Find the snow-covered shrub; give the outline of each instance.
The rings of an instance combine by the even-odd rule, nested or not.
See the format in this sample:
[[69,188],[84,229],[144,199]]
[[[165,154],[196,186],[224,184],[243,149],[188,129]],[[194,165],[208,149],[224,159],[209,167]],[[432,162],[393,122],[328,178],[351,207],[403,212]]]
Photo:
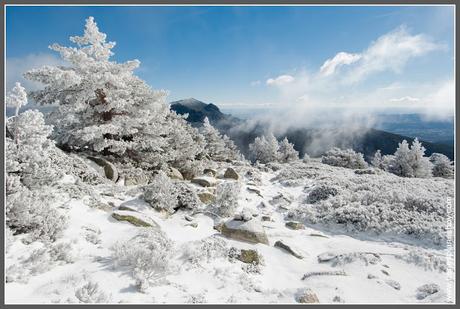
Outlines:
[[306,153],[305,153],[302,159],[303,164],[304,163],[308,163],[312,161],[311,160],[310,156]]
[[171,258],[174,253],[173,244],[162,231],[152,228],[141,228],[137,235],[126,241],[118,242],[111,248],[113,261],[115,266],[125,266],[131,271],[133,276],[136,281],[136,286],[142,291],[152,284],[157,279],[164,277],[170,266],[170,262]]
[[394,257],[398,259],[407,262],[405,263],[413,264],[417,266],[421,267],[428,271],[432,271],[436,270],[440,272],[448,272],[447,260],[445,256],[438,255],[430,253],[428,253],[418,249],[414,249],[404,254],[399,254]]
[[71,243],[66,242],[68,243],[63,243],[53,244],[49,249],[50,259],[54,261],[61,261],[65,263],[73,263],[75,260],[75,256],[74,256]]
[[216,199],[215,204],[218,208],[219,215],[223,217],[233,217],[238,206],[238,200],[241,188],[240,183],[236,181],[229,181],[218,184],[216,190]]
[[194,160],[203,150],[203,140],[201,135],[187,123],[185,119],[170,110],[166,100],[167,92],[154,90],[142,80],[132,73],[141,63],[137,60],[118,63],[111,59],[115,43],[106,41],[106,34],[100,32],[92,16],[86,20],[84,35],[70,37],[70,41],[76,45],[68,47],[53,43],[50,48],[59,53],[62,59],[70,64],[66,66],[45,66],[25,72],[25,78],[44,84],[45,88],[28,93],[36,102],[43,105],[57,103],[57,106],[49,116],[49,121],[55,126],[54,137],[60,146],[70,150],[92,151],[105,155],[111,155],[125,161],[129,161],[143,168],[158,168],[162,165],[172,163],[176,164],[188,160]]
[[442,154],[438,153],[434,153],[430,156],[429,161],[433,163],[433,168],[432,173],[434,177],[438,177],[451,178],[455,175],[454,174],[453,164],[448,157]]
[[192,179],[196,176],[201,174],[203,171],[204,162],[200,161],[202,160],[198,160],[192,161],[193,160],[189,160],[178,166],[175,167],[180,171],[180,173],[183,175],[184,179],[188,180]]
[[426,178],[432,175],[433,164],[430,162],[429,158],[424,156],[426,150],[416,138],[410,147],[407,141],[403,140],[399,145],[393,156],[388,157],[384,155],[381,165],[387,171],[399,176],[406,177]]
[[279,144],[278,156],[278,160],[281,162],[288,162],[299,159],[299,152],[294,149],[294,145],[288,141],[289,140],[285,137]]
[[[364,175],[356,175],[352,170],[327,167],[321,164],[313,163],[302,170],[304,174],[308,175],[307,170],[311,171],[309,178],[319,183],[317,187],[322,186],[338,188],[336,195],[332,195],[313,204],[304,204],[293,209],[289,214],[294,220],[303,221],[313,224],[320,223],[335,229],[341,228],[350,232],[370,232],[376,235],[382,234],[403,236],[406,241],[423,242],[432,245],[445,246],[447,240],[446,227],[447,205],[446,198],[453,198],[453,187],[452,180],[437,178],[433,179],[405,178],[387,173]],[[308,186],[306,193],[311,190]],[[308,203],[308,197],[304,201]]]
[[273,162],[278,160],[278,151],[279,147],[278,142],[273,134],[268,134],[266,138],[265,136],[260,137],[256,137],[253,143],[249,145],[249,150],[252,161],[259,161],[260,163],[264,163]]
[[326,152],[322,157],[322,163],[334,166],[349,168],[354,169],[360,169],[367,168],[367,164],[364,159],[363,155],[354,151],[355,150],[349,149],[343,150],[335,147]]
[[53,196],[36,190],[32,191],[24,187],[20,190],[7,196],[6,211],[6,224],[16,233],[30,233],[31,240],[54,241],[59,237],[66,226],[67,218],[51,205]]
[[212,236],[206,238],[187,243],[184,245],[182,258],[189,263],[193,267],[199,266],[203,263],[210,263],[216,259],[220,259],[227,258],[230,249],[226,241],[221,238]]
[[150,185],[145,188],[144,195],[144,200],[150,204],[154,208],[158,210],[163,210],[173,214],[175,208],[177,204],[177,195],[174,188],[174,185],[170,178],[163,171],[159,171],[157,175],[153,179]]
[[186,301],[185,302],[185,303],[190,304],[196,304],[207,303],[206,297],[205,297],[204,293],[201,293],[197,294],[192,294],[188,296]]
[[181,181],[174,182],[174,191],[177,198],[177,202],[175,208],[196,209],[202,205],[200,200],[194,187],[186,183]]
[[75,297],[82,303],[108,303],[110,302],[110,298],[105,292],[100,289],[98,283],[93,281],[89,281],[75,291]]
[[319,201],[324,200],[330,197],[330,196],[334,196],[337,195],[338,191],[335,187],[332,187],[325,184],[321,184],[316,186],[309,192],[307,197],[306,202],[312,204],[316,203]]
[[278,142],[274,135],[271,133],[266,136],[256,137],[253,143],[250,144],[249,147],[250,156],[253,161],[257,161],[261,163],[280,162],[284,163],[293,161],[299,159],[299,153],[294,149],[294,145],[288,141],[286,137],[280,142]]

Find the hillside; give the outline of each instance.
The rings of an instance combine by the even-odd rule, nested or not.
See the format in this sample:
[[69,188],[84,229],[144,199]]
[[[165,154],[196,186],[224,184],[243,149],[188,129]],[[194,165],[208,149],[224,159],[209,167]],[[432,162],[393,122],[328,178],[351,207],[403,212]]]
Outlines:
[[[453,198],[452,181],[447,179],[409,179],[382,172],[372,175],[359,175],[350,169],[327,166],[313,160],[308,163],[270,164],[254,167],[246,163],[220,164],[215,170],[217,176],[200,176],[212,184],[208,187],[182,180],[175,180],[175,185],[188,187],[195,192],[211,195],[217,185],[234,181],[225,176],[228,167],[236,171],[240,187],[234,219],[215,216],[216,210],[209,201],[182,208],[169,215],[155,210],[145,200],[148,186],[110,183],[88,186],[69,174],[58,185],[67,189],[53,205],[70,220],[60,240],[50,246],[39,241],[27,245],[27,234],[17,235],[7,241],[6,263],[7,267],[6,303],[288,303],[309,302],[332,303],[437,303],[449,301],[450,292],[448,253],[445,249],[446,235],[444,231],[446,206],[445,197]],[[317,194],[326,187],[336,189],[336,196]],[[423,200],[433,206],[433,211],[413,206]],[[334,208],[327,207],[328,203],[339,203],[354,200]],[[233,232],[225,230],[222,224],[235,228]],[[150,272],[154,275],[144,282],[142,278]],[[97,173],[91,166],[86,166],[88,172]],[[372,190],[373,198],[369,199],[368,187]]]

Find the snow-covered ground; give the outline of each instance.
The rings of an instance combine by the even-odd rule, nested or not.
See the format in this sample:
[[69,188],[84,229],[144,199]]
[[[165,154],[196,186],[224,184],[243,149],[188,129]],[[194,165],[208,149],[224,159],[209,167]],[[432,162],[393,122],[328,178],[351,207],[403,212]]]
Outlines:
[[[52,260],[38,253],[45,245],[37,241],[27,245],[22,242],[23,235],[16,235],[6,255],[6,266],[15,278],[6,283],[6,303],[74,303],[82,300],[83,287],[94,283],[92,301],[122,303],[295,303],[307,288],[314,292],[320,303],[411,303],[428,302],[441,303],[453,301],[452,286],[448,273],[454,271],[444,262],[451,251],[442,246],[423,246],[401,240],[385,241],[370,233],[354,233],[304,222],[305,227],[293,230],[285,225],[290,219],[290,210],[301,207],[306,194],[303,187],[314,186],[318,179],[303,177],[288,185],[275,177],[280,173],[268,168],[257,170],[259,181],[243,176],[244,171],[240,168],[242,187],[238,207],[251,210],[255,216],[252,220],[261,221],[270,244],[254,244],[227,238],[214,228],[218,220],[210,214],[180,210],[169,216],[152,209],[142,198],[141,192],[132,187],[101,185],[95,188],[104,207],[91,207],[82,199],[72,200],[61,205],[61,211],[69,216],[67,229],[57,242],[70,245],[63,250],[67,256]],[[139,218],[158,226],[173,243],[168,271],[142,292],[137,288],[132,273],[128,268],[114,264],[111,248],[117,242],[129,241],[141,230],[156,227],[140,227],[112,218],[113,211],[130,214],[138,212]],[[229,258],[227,248],[255,249],[262,258],[260,265],[246,264],[237,259]],[[422,299],[417,289],[426,284],[436,284],[439,291]],[[274,245],[280,239],[304,258],[300,259]],[[279,194],[290,199],[288,203],[273,202]],[[311,169],[320,168],[324,165],[315,162]],[[342,168],[332,170],[352,172]],[[70,175],[64,181],[73,182]],[[217,171],[223,175],[224,166]],[[120,205],[126,210],[116,210]],[[30,256],[38,250],[35,258]]]

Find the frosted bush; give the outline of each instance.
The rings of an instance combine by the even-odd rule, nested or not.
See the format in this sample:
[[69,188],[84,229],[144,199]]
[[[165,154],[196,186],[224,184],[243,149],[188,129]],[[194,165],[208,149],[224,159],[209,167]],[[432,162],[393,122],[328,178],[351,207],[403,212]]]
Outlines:
[[[453,198],[453,181],[439,178],[435,179],[405,178],[386,173],[366,175],[357,175],[351,170],[328,167],[318,163],[314,163],[309,167],[300,169],[306,175],[311,170],[310,178],[318,182],[313,189],[307,188],[306,204],[300,205],[289,213],[294,219],[314,224],[320,223],[335,228],[339,227],[350,232],[371,232],[375,235],[384,234],[390,234],[402,236],[405,240],[422,241],[427,244],[445,246],[446,242],[446,225],[447,207],[446,198]],[[340,188],[335,195],[327,194],[327,188]],[[312,193],[318,187],[318,196]]]
[[226,258],[228,255],[230,250],[227,242],[220,238],[213,236],[211,236],[206,238],[188,243],[184,246],[183,251],[184,252],[182,258],[186,261],[190,263],[193,267],[200,265],[203,263],[209,263],[216,259],[222,258]]
[[278,160],[278,152],[279,146],[277,141],[273,134],[268,134],[266,138],[265,136],[260,137],[256,137],[253,143],[249,145],[250,158],[254,161],[259,161],[260,163],[264,163],[273,162]]
[[367,164],[364,159],[363,155],[354,151],[351,149],[342,150],[338,148],[333,148],[326,152],[322,157],[322,163],[334,166],[349,168],[354,169],[360,169],[367,168]]
[[28,233],[32,240],[55,241],[62,233],[66,226],[67,218],[52,206],[52,196],[44,192],[32,191],[22,187],[22,190],[7,196],[6,202],[6,224],[16,233]]
[[304,163],[308,163],[312,161],[311,160],[310,156],[306,153],[305,153],[302,159],[303,164]]
[[416,298],[420,300],[424,299],[430,295],[434,294],[440,291],[442,291],[441,290],[440,286],[434,283],[429,283],[431,284],[425,284],[417,288],[416,292]]
[[142,228],[136,236],[126,241],[118,242],[111,248],[113,261],[115,266],[126,266],[131,272],[136,281],[136,285],[142,292],[156,280],[165,276],[170,266],[170,261],[173,254],[173,244],[162,231],[151,228]]
[[150,204],[154,208],[158,210],[163,210],[168,212],[173,213],[177,203],[177,196],[174,187],[173,183],[169,177],[163,171],[159,171],[157,175],[153,179],[150,185],[145,188],[144,195],[144,200]]
[[82,303],[109,303],[110,301],[110,297],[104,292],[100,289],[98,284],[97,282],[89,281],[75,291],[75,297]]
[[253,161],[262,163],[279,162],[284,163],[293,161],[299,159],[299,154],[294,148],[294,144],[290,143],[286,137],[280,142],[278,142],[274,135],[271,133],[267,135],[255,138],[254,142],[249,145],[249,149],[250,157]]
[[374,157],[373,161],[376,166],[401,177],[406,177],[427,178],[432,176],[433,163],[431,163],[429,158],[424,156],[426,150],[416,138],[410,147],[406,140],[404,140],[400,143],[394,155],[387,156],[383,156],[383,158]]
[[445,257],[429,253],[424,252],[421,250],[414,249],[416,250],[411,250],[407,253],[394,256],[397,257],[396,258],[406,262],[406,263],[413,264],[420,267],[424,268],[426,270],[432,271],[436,270],[440,272],[447,272],[448,270],[447,265],[447,261]]
[[189,295],[185,303],[192,304],[208,303],[207,302],[206,298],[203,292],[198,294],[193,294]]
[[309,203],[313,204],[319,201],[324,200],[330,197],[330,196],[334,196],[337,195],[338,191],[336,188],[325,185],[317,185],[309,192],[307,197],[306,202]]
[[294,145],[288,141],[289,140],[285,137],[279,144],[278,156],[278,160],[281,162],[290,162],[299,159],[299,152],[294,149]]
[[61,261],[65,263],[73,263],[75,260],[75,256],[74,256],[72,248],[71,243],[57,243],[59,244],[54,244],[49,248],[50,259],[54,261]]
[[454,170],[452,161],[446,156],[442,154],[438,153],[434,153],[430,156],[429,161],[433,164],[433,168],[432,173],[434,177],[438,177],[451,178],[454,176]]
[[189,180],[202,173],[203,169],[203,162],[196,160],[198,161],[192,161],[190,160],[185,162],[179,166],[177,166],[177,168],[181,173],[185,179]]
[[178,181],[174,183],[174,193],[177,197],[177,205],[175,208],[191,209],[195,209],[199,208],[202,204],[198,196],[194,187],[184,182]]
[[241,188],[240,183],[236,181],[229,181],[218,184],[216,190],[216,199],[215,204],[218,208],[218,212],[220,216],[225,217],[234,217],[235,213],[238,206],[238,200]]

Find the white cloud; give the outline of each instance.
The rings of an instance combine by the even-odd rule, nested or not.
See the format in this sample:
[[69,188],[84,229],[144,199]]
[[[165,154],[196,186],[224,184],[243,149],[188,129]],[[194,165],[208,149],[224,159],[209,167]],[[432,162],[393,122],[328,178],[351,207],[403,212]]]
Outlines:
[[362,56],[359,54],[352,54],[344,52],[340,52],[337,54],[332,58],[331,59],[327,59],[321,67],[320,70],[320,74],[324,76],[328,76],[332,74],[336,71],[336,69],[343,65],[349,65],[361,59]]
[[25,87],[27,91],[31,90],[35,90],[41,87],[41,84],[36,82],[32,82],[23,78],[23,74],[27,71],[35,68],[39,68],[45,65],[50,65],[54,66],[59,65],[66,65],[65,61],[52,54],[42,53],[37,54],[30,54],[26,56],[22,57],[11,57],[6,59],[6,88],[9,89],[13,86],[16,81],[19,81]]
[[367,49],[361,53],[361,58],[355,65],[350,67],[349,73],[342,78],[347,82],[354,83],[361,81],[372,74],[387,71],[391,71],[396,73],[400,73],[410,59],[421,56],[432,51],[443,48],[443,46],[433,42],[431,39],[423,34],[411,35],[404,26],[397,29],[380,37],[375,41],[371,43]]
[[[353,54],[345,52],[339,52],[332,58],[326,60],[321,67],[319,73],[322,76],[335,76],[346,84],[360,82],[370,75],[382,72],[389,71],[400,73],[408,62],[413,58],[424,55],[432,51],[444,48],[444,46],[433,42],[430,38],[423,34],[411,35],[405,27],[401,26],[395,30],[379,37],[378,39],[370,43],[367,49],[359,53]],[[348,67],[344,71],[339,75],[338,67]]]
[[403,96],[405,97],[393,98],[388,101],[393,102],[419,102],[420,100],[419,98],[408,96]]
[[269,78],[266,82],[267,85],[272,86],[281,86],[289,84],[293,82],[294,82],[295,78],[293,76],[289,75],[281,75],[277,77],[273,79],[274,78]]
[[428,119],[437,120],[441,119],[446,119],[454,115],[455,103],[455,83],[453,79],[452,80],[448,80],[435,87],[433,91],[428,95],[421,106],[423,115]]

